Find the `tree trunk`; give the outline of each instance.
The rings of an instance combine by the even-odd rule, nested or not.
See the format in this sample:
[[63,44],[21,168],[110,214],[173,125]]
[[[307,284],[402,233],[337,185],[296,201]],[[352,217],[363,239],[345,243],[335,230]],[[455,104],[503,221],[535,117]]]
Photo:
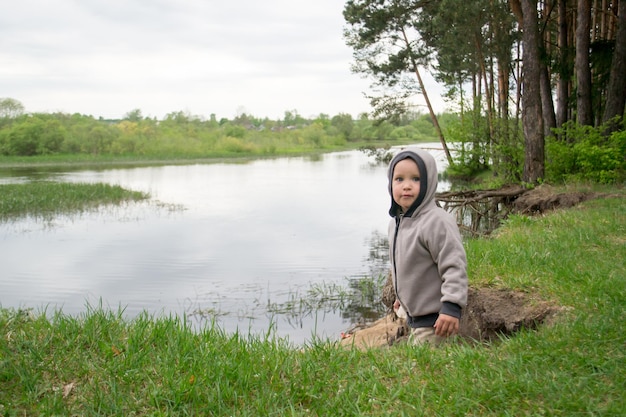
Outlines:
[[578,0],[577,15],[576,42],[576,54],[575,63],[577,83],[577,120],[580,125],[593,125],[593,118],[591,88],[591,74],[589,62],[590,46],[590,30],[591,8],[591,0]]
[[444,137],[436,115],[432,106],[417,66],[414,61],[414,67],[416,76],[418,80],[419,85],[429,110],[429,113],[439,137],[440,141],[448,162],[451,166],[453,163],[452,157]]
[[541,66],[540,73],[542,110],[544,126],[544,134],[546,137],[552,135],[552,129],[556,128],[556,122],[554,106],[552,95],[552,90],[548,68],[545,62],[541,62]]
[[510,59],[505,60],[500,58],[498,62],[498,95],[499,117],[506,118],[508,119],[509,113],[509,90],[510,86],[509,75],[510,77],[509,71]]
[[483,55],[480,40],[479,35],[475,35],[475,44],[479,62],[480,62],[480,70],[485,86],[485,94],[487,109],[487,119],[490,136],[489,143],[491,143],[494,139],[493,113],[492,102],[492,98],[490,86],[488,82],[487,73],[487,69],[485,63],[485,59]]
[[[602,122],[606,122],[618,116],[623,117],[626,104],[626,0],[619,1],[618,20],[614,51],[612,60],[605,114]],[[619,127],[619,124],[610,128],[610,130],[614,130]]]
[[561,127],[568,119],[569,97],[569,89],[570,77],[565,65],[568,61],[568,39],[567,10],[567,0],[558,0],[558,20],[559,24],[558,43],[560,51],[560,62],[559,77],[557,85],[557,103],[556,126]]
[[500,138],[499,142],[503,145],[501,150],[497,150],[498,159],[502,159],[501,163],[504,164],[506,171],[511,175],[513,164],[513,159],[511,155],[510,131],[509,120],[509,89],[510,85],[509,78],[509,69],[511,58],[502,56],[498,62],[498,85],[499,107]]
[[544,178],[544,140],[543,119],[540,88],[541,82],[541,65],[539,49],[539,33],[537,11],[537,0],[521,0],[521,5],[523,20],[523,68],[522,121],[525,140],[525,159],[523,177],[523,181],[529,183],[537,183],[539,179]]
[[473,74],[473,100],[472,123],[473,125],[472,142],[473,149],[471,161],[473,166],[480,166],[480,156],[481,152],[477,151],[481,149],[482,131],[480,124],[480,115],[482,111],[482,78],[480,72]]
[[[411,62],[422,93],[429,111],[430,116],[434,126],[437,132],[442,146],[448,162],[451,166],[453,164],[453,160],[450,152],[439,124],[438,119],[434,111],[427,93],[423,80],[419,71],[417,63],[413,56],[411,56]],[[406,31],[402,29],[404,40],[408,50],[411,50],[411,48]]]
[[544,137],[552,135],[552,129],[556,128],[556,122],[555,109],[552,94],[552,88],[549,69],[547,63],[551,54],[551,43],[550,41],[551,35],[546,23],[550,20],[550,15],[553,7],[549,1],[544,1],[542,15],[541,30],[542,36],[540,46],[541,58],[541,67],[540,71],[542,109],[544,125]]

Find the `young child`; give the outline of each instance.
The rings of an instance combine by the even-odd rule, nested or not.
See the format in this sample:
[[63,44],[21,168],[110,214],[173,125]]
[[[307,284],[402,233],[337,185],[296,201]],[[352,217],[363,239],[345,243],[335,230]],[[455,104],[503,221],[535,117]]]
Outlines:
[[389,214],[393,217],[389,227],[390,256],[396,299],[393,309],[407,312],[407,324],[411,327],[410,340],[416,344],[425,343],[440,344],[448,337],[458,333],[462,308],[466,306],[468,281],[466,269],[467,265],[466,256],[459,230],[454,217],[436,205],[435,196],[438,183],[436,162],[429,153],[421,149],[414,148],[401,151],[391,161],[388,172],[390,193],[392,198]]

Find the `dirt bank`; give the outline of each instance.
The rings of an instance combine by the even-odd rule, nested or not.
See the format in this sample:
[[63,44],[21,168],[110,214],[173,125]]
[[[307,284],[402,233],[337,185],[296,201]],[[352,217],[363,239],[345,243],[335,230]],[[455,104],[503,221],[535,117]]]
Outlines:
[[526,191],[515,199],[512,204],[513,212],[520,214],[525,214],[534,215],[561,208],[570,208],[584,201],[602,196],[601,194],[590,192],[566,192],[560,193],[556,192],[554,188],[545,184]]
[[[464,311],[460,326],[460,337],[472,342],[490,342],[504,336],[509,336],[522,329],[534,329],[545,323],[559,311],[560,307],[545,301],[535,299],[531,294],[505,289],[483,288],[470,288],[468,294],[468,303]],[[406,340],[409,330],[404,320],[398,317],[392,312],[371,325],[353,328],[343,334],[341,344],[347,346],[354,345],[361,348],[389,346]]]

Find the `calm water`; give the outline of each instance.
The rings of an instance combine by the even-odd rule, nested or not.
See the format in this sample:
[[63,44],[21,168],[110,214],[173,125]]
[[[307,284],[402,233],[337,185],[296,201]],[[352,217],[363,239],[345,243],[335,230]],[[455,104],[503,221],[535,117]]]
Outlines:
[[[308,294],[312,288],[348,287],[349,283],[387,268],[383,258],[371,259],[387,232],[389,200],[385,168],[357,150],[323,155],[316,157],[283,158],[242,163],[147,167],[69,172],[8,172],[0,182],[25,181],[34,177],[77,182],[104,182],[151,193],[151,201],[44,221],[29,219],[0,224],[0,306],[6,307],[60,310],[70,315],[84,312],[88,304],[117,310],[121,307],[130,318],[144,310],[156,315],[185,315],[193,322],[215,319],[225,331],[265,333],[271,326],[276,335],[298,343],[318,337],[335,339],[358,318],[338,306],[316,309],[293,307],[285,312],[284,307]],[[443,162],[443,151],[433,151],[434,155]]]

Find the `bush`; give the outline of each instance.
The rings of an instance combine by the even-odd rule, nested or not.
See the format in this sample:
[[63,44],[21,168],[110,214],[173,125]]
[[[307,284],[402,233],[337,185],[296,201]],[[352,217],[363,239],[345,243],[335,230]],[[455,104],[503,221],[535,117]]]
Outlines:
[[38,119],[29,119],[24,123],[14,125],[7,135],[6,148],[9,155],[20,156],[32,156],[37,154],[38,139],[43,129],[42,122]]
[[220,152],[231,153],[254,153],[255,149],[254,145],[250,143],[246,143],[238,138],[227,136],[218,140],[215,149]]
[[39,116],[32,116],[28,115],[21,118],[0,132],[0,153],[5,155],[18,156],[28,156],[52,154],[59,152],[67,135],[66,131],[59,121],[45,115]]
[[67,135],[66,131],[58,120],[46,120],[43,125],[43,130],[38,139],[37,154],[53,154],[59,152]]
[[574,123],[568,123],[559,129],[555,130],[555,135],[546,139],[546,180],[557,182],[571,180],[586,180],[598,183],[609,184],[620,182],[626,180],[626,131],[618,131],[608,135],[603,134],[605,126],[594,128],[590,126],[580,126]]

